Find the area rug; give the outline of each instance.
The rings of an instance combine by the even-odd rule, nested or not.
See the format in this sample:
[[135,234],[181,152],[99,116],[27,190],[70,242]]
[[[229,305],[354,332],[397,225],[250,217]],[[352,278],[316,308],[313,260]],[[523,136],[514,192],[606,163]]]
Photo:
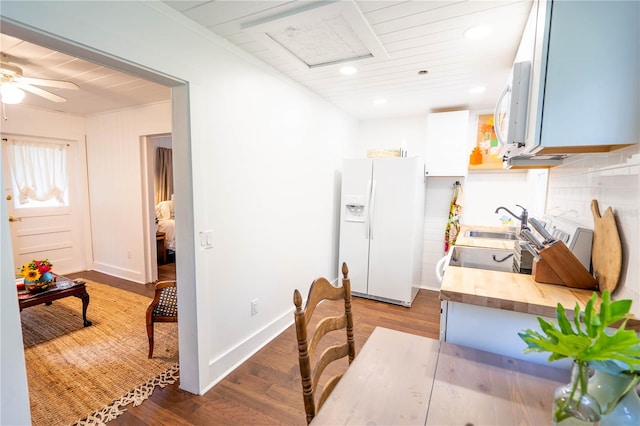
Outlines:
[[73,297],[58,300],[49,306],[43,305],[26,308],[21,313],[32,421],[32,425],[66,425],[78,422],[85,424],[101,424],[117,416],[128,402],[138,404],[150,395],[155,386],[171,383],[177,378],[178,348],[178,332],[176,323],[155,324],[155,345],[153,358],[148,360],[148,341],[145,322],[146,309],[151,299],[106,285],[85,280],[90,299],[86,317],[94,324],[88,327],[83,327],[81,299]]

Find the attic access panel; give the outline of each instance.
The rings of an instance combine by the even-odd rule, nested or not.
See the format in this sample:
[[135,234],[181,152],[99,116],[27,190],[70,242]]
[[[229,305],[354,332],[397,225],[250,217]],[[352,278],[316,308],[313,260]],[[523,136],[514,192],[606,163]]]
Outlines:
[[255,22],[243,25],[243,30],[251,33],[269,48],[292,59],[294,63],[306,68],[312,68],[347,62],[352,62],[369,58],[387,58],[388,54],[355,3],[351,1],[341,1],[328,3],[313,3],[301,8]]

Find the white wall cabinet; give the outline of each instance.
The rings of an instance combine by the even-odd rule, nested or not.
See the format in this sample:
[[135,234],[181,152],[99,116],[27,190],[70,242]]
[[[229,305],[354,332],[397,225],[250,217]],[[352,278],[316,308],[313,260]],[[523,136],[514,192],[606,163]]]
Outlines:
[[532,13],[536,14],[535,38],[526,143],[523,153],[553,154],[606,151],[615,149],[615,145],[638,143],[640,137],[639,78],[640,73],[638,41],[640,36],[640,3],[636,1],[560,1],[540,0],[533,5]]
[[469,110],[429,114],[427,118],[427,127],[425,167],[427,177],[438,176],[467,176],[470,152],[468,130],[469,128]]

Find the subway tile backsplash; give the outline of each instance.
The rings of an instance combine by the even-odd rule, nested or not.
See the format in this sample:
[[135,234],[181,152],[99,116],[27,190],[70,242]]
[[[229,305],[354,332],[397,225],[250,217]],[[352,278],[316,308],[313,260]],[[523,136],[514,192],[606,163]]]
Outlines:
[[620,281],[614,294],[615,298],[628,298],[633,300],[633,312],[640,317],[640,217],[639,213],[640,183],[640,143],[632,146],[607,153],[574,155],[566,159],[564,164],[550,169],[546,208],[547,214],[565,216],[589,228],[593,228],[593,216],[591,210],[591,200],[597,199],[601,214],[610,206],[614,211],[623,249],[623,266]]

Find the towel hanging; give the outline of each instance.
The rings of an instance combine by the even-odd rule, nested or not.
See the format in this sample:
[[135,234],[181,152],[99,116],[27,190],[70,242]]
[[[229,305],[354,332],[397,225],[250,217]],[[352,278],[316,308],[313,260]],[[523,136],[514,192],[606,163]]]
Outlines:
[[462,212],[463,196],[462,186],[460,182],[456,181],[453,186],[453,196],[450,205],[448,219],[445,231],[444,248],[445,253],[449,252],[450,247],[454,245],[460,230],[460,216]]

